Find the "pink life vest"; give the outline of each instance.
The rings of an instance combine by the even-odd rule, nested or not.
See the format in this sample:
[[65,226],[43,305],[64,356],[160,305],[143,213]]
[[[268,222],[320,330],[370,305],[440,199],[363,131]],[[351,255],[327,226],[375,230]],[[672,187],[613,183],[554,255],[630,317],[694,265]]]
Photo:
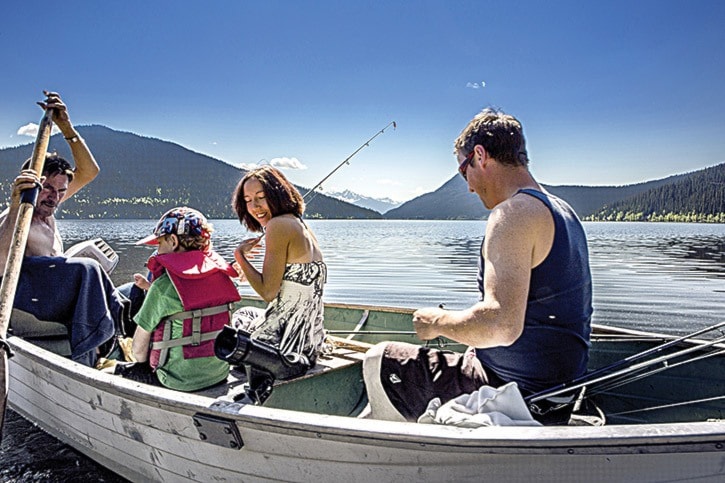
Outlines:
[[[185,311],[166,316],[152,332],[149,362],[154,370],[166,362],[169,348],[182,346],[184,359],[214,356],[214,340],[223,327],[229,323],[232,303],[240,300],[240,295],[230,277],[238,277],[237,271],[214,251],[204,252],[195,250],[184,252],[177,252],[152,256],[148,262],[148,268],[151,272],[154,280],[166,271],[179,296]],[[172,320],[183,320],[183,333],[180,339],[171,339]]]

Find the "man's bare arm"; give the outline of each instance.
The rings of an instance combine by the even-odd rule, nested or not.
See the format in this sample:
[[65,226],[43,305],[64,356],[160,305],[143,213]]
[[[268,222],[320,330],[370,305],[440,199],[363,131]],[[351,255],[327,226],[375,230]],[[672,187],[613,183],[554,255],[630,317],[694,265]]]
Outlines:
[[68,189],[65,195],[65,199],[68,199],[93,180],[98,174],[100,169],[90,150],[83,139],[78,134],[70,120],[67,108],[57,93],[44,91],[47,97],[44,103],[37,103],[45,109],[53,109],[53,121],[58,127],[65,138],[69,143],[72,155],[74,159],[75,169],[73,180],[69,184]]

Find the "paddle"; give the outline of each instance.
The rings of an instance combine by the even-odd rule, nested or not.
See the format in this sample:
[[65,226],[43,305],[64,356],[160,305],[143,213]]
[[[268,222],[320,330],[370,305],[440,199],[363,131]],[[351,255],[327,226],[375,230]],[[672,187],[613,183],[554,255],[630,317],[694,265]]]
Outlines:
[[[41,187],[37,186],[32,189],[23,191],[17,218],[15,222],[12,240],[9,248],[7,261],[0,290],[0,353],[0,416],[0,439],[2,438],[2,434],[8,390],[8,357],[13,354],[6,340],[7,331],[11,314],[31,222],[36,201]],[[42,173],[53,124],[52,117],[52,110],[48,109],[41,120],[32,155],[30,167],[39,177]]]

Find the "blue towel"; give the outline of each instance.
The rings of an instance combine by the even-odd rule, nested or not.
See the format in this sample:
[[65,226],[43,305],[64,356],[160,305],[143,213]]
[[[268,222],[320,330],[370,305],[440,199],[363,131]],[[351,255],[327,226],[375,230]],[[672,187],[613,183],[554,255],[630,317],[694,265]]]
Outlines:
[[16,292],[14,307],[32,314],[38,319],[59,322],[67,326],[70,334],[71,356],[74,361],[93,367],[96,361],[96,348],[111,338],[115,332],[114,320],[121,320],[124,297],[115,288],[111,280],[96,261],[88,258],[40,257],[26,257],[23,262]]

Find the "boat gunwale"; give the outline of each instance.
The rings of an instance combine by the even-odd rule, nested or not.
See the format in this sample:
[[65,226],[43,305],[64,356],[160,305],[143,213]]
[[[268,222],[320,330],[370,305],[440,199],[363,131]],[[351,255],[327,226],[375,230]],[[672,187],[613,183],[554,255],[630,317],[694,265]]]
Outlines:
[[725,445],[725,420],[681,423],[662,423],[600,426],[494,427],[469,429],[450,426],[384,421],[310,413],[230,402],[205,396],[146,385],[108,374],[80,365],[16,337],[10,337],[9,341],[18,354],[51,371],[56,371],[95,390],[126,398],[138,404],[150,405],[178,413],[185,413],[191,416],[200,413],[234,420],[241,431],[248,429],[289,434],[291,431],[314,438],[366,441],[370,444],[383,441],[388,445],[399,447],[414,445],[418,449],[502,452],[549,452],[556,448],[570,452],[584,450],[597,453],[653,451],[657,447],[666,452],[677,451],[692,447],[689,451],[721,451]]

